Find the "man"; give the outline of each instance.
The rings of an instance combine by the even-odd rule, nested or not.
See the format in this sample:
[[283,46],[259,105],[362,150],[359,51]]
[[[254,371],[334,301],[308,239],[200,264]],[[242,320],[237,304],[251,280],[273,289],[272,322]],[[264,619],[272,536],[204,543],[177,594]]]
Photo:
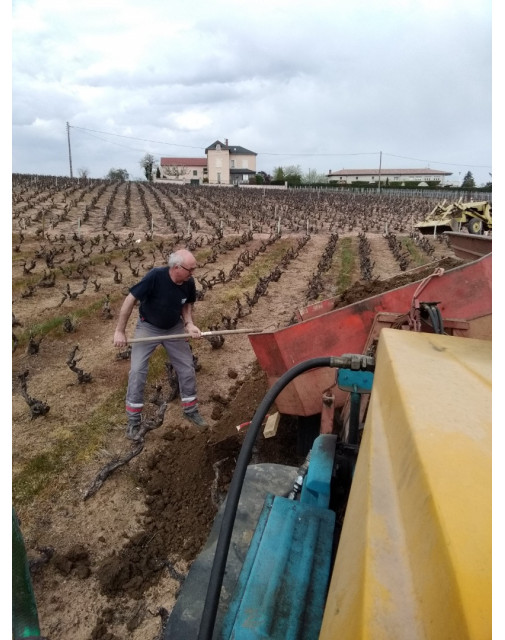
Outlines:
[[126,396],[127,434],[128,439],[135,440],[140,428],[143,405],[144,390],[147,377],[149,360],[155,348],[162,343],[177,374],[182,405],[184,416],[199,427],[208,426],[198,410],[195,370],[192,351],[186,338],[166,340],[162,336],[186,333],[195,338],[201,338],[201,331],[193,322],[192,316],[193,306],[196,299],[196,287],[192,275],[197,265],[195,257],[188,250],[182,249],[170,254],[167,267],[158,267],[150,270],[140,282],[132,286],[122,305],[114,336],[114,346],[123,348],[127,343],[125,330],[135,304],[140,302],[138,318],[134,338],[153,338],[152,341],[132,343],[131,362]]

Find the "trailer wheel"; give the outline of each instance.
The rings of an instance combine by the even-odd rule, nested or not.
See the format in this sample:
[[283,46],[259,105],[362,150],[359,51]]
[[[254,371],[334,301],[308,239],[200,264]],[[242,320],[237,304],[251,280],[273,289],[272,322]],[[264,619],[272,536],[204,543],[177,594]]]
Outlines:
[[472,218],[466,225],[470,234],[477,235],[481,235],[483,232],[483,225],[482,220],[476,218]]

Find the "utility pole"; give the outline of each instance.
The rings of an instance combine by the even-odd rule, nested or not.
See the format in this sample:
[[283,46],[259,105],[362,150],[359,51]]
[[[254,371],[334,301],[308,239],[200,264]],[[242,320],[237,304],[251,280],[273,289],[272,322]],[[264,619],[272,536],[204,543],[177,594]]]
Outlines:
[[382,151],[380,151],[379,171],[379,183],[378,190],[379,196],[381,193],[381,173],[382,155]]
[[68,148],[69,156],[70,176],[72,178],[73,178],[72,165],[71,151],[70,140],[70,126],[68,122],[66,124],[67,130]]

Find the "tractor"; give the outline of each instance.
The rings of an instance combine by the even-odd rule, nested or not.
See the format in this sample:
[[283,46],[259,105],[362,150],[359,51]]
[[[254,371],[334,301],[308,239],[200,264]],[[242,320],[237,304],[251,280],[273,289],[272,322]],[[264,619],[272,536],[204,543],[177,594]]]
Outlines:
[[[192,565],[162,635],[163,640],[349,640],[363,639],[488,640],[491,636],[491,360],[492,350],[491,253],[451,270],[437,269],[424,279],[337,309],[330,300],[301,310],[299,323],[268,333],[250,334],[249,339],[270,386],[248,428],[226,499],[220,507],[206,545]],[[254,444],[273,403],[280,413],[319,420],[319,429],[300,468],[273,464],[250,464]]]
[[435,206],[425,220],[414,225],[414,228],[424,235],[435,235],[446,231],[458,232],[466,228],[471,235],[481,235],[492,230],[492,207],[491,203],[484,201],[463,202],[459,201],[447,204],[444,202]]

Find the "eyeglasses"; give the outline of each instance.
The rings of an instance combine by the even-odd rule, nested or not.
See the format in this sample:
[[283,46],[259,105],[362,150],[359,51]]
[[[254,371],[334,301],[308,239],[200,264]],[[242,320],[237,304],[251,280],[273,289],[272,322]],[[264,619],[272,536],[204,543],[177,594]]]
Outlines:
[[196,267],[189,269],[183,265],[182,264],[178,266],[183,269],[189,273],[193,273],[196,268]]

